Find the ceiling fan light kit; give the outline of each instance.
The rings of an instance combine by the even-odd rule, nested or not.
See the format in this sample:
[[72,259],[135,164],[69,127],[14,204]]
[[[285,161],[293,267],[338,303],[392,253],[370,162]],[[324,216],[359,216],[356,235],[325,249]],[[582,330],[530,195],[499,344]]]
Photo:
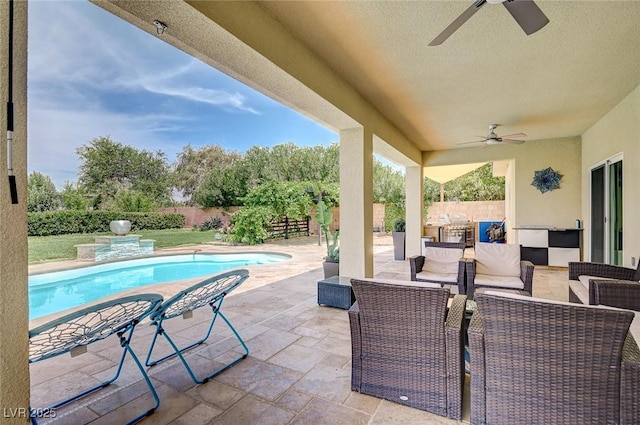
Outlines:
[[494,5],[501,3],[513,17],[525,33],[525,34],[530,35],[536,32],[545,26],[550,21],[533,0],[476,0],[434,39],[429,44],[429,46],[436,46],[441,44],[455,32],[481,8],[487,3]]

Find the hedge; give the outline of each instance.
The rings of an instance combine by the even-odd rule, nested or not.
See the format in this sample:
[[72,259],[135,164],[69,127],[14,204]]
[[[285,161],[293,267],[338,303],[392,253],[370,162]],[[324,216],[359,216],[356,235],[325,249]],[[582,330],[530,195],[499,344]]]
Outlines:
[[86,211],[63,210],[59,211],[36,212],[28,213],[28,236],[43,236],[84,233],[110,232],[109,225],[112,220],[129,220],[132,224],[131,232],[142,230],[154,230],[174,228],[183,228],[186,219],[183,214],[154,212],[140,213],[134,212],[126,213],[110,211]]

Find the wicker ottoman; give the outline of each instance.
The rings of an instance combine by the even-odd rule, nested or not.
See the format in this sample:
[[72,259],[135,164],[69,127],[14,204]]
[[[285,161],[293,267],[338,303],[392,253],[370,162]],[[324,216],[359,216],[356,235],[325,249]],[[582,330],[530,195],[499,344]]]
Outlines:
[[337,276],[334,276],[317,282],[318,294],[318,304],[345,309],[349,309],[355,301],[355,296],[351,287],[350,278]]

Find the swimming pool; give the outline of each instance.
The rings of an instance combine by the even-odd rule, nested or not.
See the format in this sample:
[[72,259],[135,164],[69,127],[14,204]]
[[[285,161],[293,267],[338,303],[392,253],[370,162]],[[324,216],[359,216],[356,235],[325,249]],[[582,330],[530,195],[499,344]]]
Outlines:
[[276,263],[291,258],[287,255],[270,253],[240,253],[236,254],[185,254],[153,257],[114,262],[69,270],[33,275],[29,276],[29,285],[30,320],[84,304],[121,291],[151,284],[186,279],[220,273],[226,270],[253,265]]

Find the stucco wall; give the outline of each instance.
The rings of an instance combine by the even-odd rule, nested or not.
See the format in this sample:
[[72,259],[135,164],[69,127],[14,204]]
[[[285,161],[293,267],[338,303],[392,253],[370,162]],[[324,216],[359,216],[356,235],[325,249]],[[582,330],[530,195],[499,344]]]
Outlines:
[[585,254],[590,252],[589,238],[590,234],[589,224],[590,214],[590,168],[599,163],[619,153],[623,153],[623,241],[624,265],[631,266],[631,257],[635,256],[637,260],[640,255],[640,241],[637,236],[640,232],[640,222],[637,218],[637,211],[640,204],[640,191],[636,186],[640,180],[640,85],[586,132],[582,137],[583,142],[582,155],[582,214],[585,219]]
[[[423,166],[435,166],[499,160],[512,160],[514,168],[513,197],[513,226],[532,225],[543,225],[559,227],[574,227],[576,218],[581,218],[582,213],[581,202],[581,137],[564,138],[529,141],[521,145],[512,145],[490,146],[483,148],[470,148],[428,152],[423,153]],[[534,171],[543,169],[551,166],[556,171],[563,175],[559,189],[543,194],[531,185],[534,175]]]
[[[0,115],[0,126],[2,130],[0,156],[0,252],[0,406],[2,410],[0,422],[4,424],[28,424],[25,414],[28,410],[29,402],[28,331],[27,256],[26,196],[27,156],[27,101],[26,97],[27,55],[27,2],[18,1],[14,2],[15,8],[14,31],[14,77],[13,98],[15,115],[14,120],[14,135],[13,166],[17,181],[19,204],[11,204],[8,181],[5,137],[7,125],[5,107],[8,96],[6,78],[8,67],[7,35],[8,31],[8,1],[2,0],[0,6],[0,96],[2,108]],[[26,409],[19,416],[14,413],[19,409]]]

